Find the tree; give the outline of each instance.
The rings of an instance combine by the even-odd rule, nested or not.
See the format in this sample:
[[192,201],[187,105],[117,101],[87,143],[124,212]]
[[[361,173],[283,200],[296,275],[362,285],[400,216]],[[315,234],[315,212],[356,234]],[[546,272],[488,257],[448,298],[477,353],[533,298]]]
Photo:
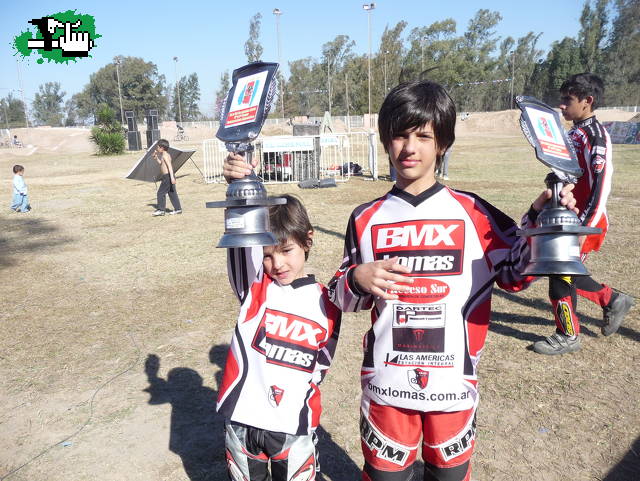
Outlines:
[[119,122],[116,120],[115,111],[105,104],[100,104],[96,111],[96,124],[91,131],[90,140],[95,143],[98,148],[98,155],[110,155],[123,153],[125,146],[125,142],[124,133]]
[[578,35],[578,41],[579,45],[581,62],[585,71],[596,73],[601,69],[602,47],[602,43],[605,39],[606,35],[607,15],[607,6],[610,0],[596,0],[595,9],[591,8],[590,1],[585,2],[580,19],[581,29]]
[[[199,119],[201,115],[199,110],[200,92],[198,77],[196,73],[193,73],[189,76],[180,78],[178,82],[179,88],[179,99],[178,96],[178,91],[174,85],[173,96],[172,111],[174,120],[179,121],[179,114],[181,111],[182,117],[182,121],[195,121]],[[180,101],[180,108],[178,108],[178,101]]]
[[[121,63],[119,67],[121,84],[123,110],[133,110],[138,118],[143,117],[147,109],[157,109],[161,118],[165,114],[167,107],[167,99],[165,95],[165,76],[159,74],[157,67],[154,63],[145,61],[141,58],[135,57],[120,57]],[[77,98],[79,112],[96,117],[98,105],[104,104],[110,107],[116,114],[117,119],[122,122],[120,118],[120,108],[115,63],[110,63],[91,75],[89,83]]]
[[66,92],[61,91],[61,86],[59,82],[48,82],[39,86],[39,90],[36,94],[32,103],[33,115],[40,125],[57,126],[62,125],[63,113],[62,106]]
[[214,120],[219,120],[223,112],[225,106],[222,104],[225,100],[230,89],[230,76],[228,70],[225,70],[221,75],[220,82],[220,86],[215,95],[214,116]]
[[603,69],[606,88],[606,99],[607,105],[640,105],[640,90],[637,86],[640,82],[640,37],[640,0],[615,0],[615,8],[608,45],[603,56]]
[[261,20],[262,16],[261,13],[257,13],[250,19],[249,33],[249,37],[245,44],[245,52],[248,62],[255,62],[261,60],[263,51],[263,48],[259,40],[260,34]]
[[8,128],[23,127],[26,125],[24,104],[21,100],[14,98],[11,91],[6,97],[0,100],[0,114],[2,117],[2,121],[0,125],[0,128]]
[[344,63],[350,59],[353,55],[351,51],[355,45],[355,41],[350,41],[349,36],[345,35],[338,35],[334,40],[323,44],[322,48],[324,71],[326,74],[326,88],[327,92],[326,99],[326,103],[323,102],[324,105],[323,110],[331,111],[333,91],[332,84],[332,78],[342,70]]

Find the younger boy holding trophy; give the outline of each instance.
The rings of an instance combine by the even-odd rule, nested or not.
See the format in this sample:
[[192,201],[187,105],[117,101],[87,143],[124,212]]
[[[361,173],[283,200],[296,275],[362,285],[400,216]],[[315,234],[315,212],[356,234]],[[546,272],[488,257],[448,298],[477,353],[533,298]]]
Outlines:
[[[269,207],[270,229],[278,241],[277,246],[228,248],[228,272],[231,286],[241,303],[241,309],[228,354],[218,398],[218,411],[226,418],[225,435],[227,465],[232,480],[259,480],[290,481],[299,479],[314,480],[318,471],[315,430],[318,426],[322,409],[319,387],[333,358],[339,332],[341,312],[329,299],[327,289],[315,280],[314,276],[305,274],[305,263],[312,245],[313,229],[305,209],[296,197],[286,195],[287,203]],[[241,155],[229,154],[224,166],[224,174],[228,181],[241,178],[250,173]]]

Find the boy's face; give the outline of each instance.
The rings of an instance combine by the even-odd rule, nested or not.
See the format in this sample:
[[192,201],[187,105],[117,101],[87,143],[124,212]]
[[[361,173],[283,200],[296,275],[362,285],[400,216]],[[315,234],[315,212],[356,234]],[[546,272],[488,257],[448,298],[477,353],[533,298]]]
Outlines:
[[579,100],[577,96],[567,93],[562,93],[560,99],[559,107],[565,120],[578,122],[592,116],[592,110],[593,96],[588,96],[581,100]]
[[306,250],[290,238],[285,243],[274,246],[267,246],[263,247],[263,265],[265,273],[275,280],[281,285],[289,285],[296,279],[304,277],[305,254]]
[[435,168],[437,156],[440,152],[430,121],[422,127],[399,133],[393,137],[387,149],[392,163],[397,172],[397,183],[398,187],[415,195],[425,190],[435,183]]

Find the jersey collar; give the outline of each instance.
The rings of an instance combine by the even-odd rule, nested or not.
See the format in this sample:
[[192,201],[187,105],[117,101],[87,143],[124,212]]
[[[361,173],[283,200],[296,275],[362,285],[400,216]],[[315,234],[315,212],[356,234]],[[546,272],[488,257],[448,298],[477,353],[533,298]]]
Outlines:
[[307,276],[293,280],[289,285],[294,289],[302,287],[308,285],[315,284],[316,280],[314,275],[309,274]]
[[416,207],[429,198],[444,188],[444,185],[436,181],[433,185],[424,191],[417,195],[411,194],[401,189],[394,185],[390,192],[390,194],[400,198],[415,207]]

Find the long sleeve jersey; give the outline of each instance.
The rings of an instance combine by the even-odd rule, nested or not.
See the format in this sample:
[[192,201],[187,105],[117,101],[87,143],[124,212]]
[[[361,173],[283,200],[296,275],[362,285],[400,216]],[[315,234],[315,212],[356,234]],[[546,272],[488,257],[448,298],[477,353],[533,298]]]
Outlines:
[[23,195],[27,195],[28,191],[26,184],[22,175],[15,174],[13,178],[13,192],[14,194]]
[[241,303],[241,308],[228,353],[222,382],[218,396],[218,411],[232,421],[267,430],[297,435],[309,434],[318,425],[321,412],[321,400],[319,386],[333,358],[339,333],[341,311],[330,301],[326,287],[316,282],[313,276],[297,279],[289,285],[283,287],[263,272],[263,248],[228,249],[228,272],[231,286]]
[[[502,288],[515,291],[525,288],[534,279],[520,274],[530,258],[530,249],[526,239],[516,236],[517,227],[513,220],[474,194],[452,190],[437,183],[420,195],[414,196],[395,187],[387,195],[356,208],[350,218],[346,233],[344,261],[329,285],[332,300],[345,312],[371,308],[372,325],[364,338],[364,357],[361,372],[363,394],[377,403],[421,411],[456,411],[471,408],[477,395],[477,367],[484,344],[490,318],[492,289],[495,281]],[[410,268],[413,282],[408,293],[396,292],[399,300],[387,301],[359,291],[353,279],[353,269],[359,264],[396,257],[400,263]],[[522,227],[532,227],[532,221],[525,215]]]
[[573,193],[576,200],[576,205],[580,212],[579,216],[584,226],[597,227],[603,229],[601,234],[587,236],[582,247],[582,252],[587,253],[593,250],[598,250],[603,242],[609,225],[606,209],[606,203],[610,192],[613,173],[611,138],[605,128],[593,116],[582,121],[575,123],[569,134],[574,144],[580,166],[583,170],[583,174],[578,180]]

